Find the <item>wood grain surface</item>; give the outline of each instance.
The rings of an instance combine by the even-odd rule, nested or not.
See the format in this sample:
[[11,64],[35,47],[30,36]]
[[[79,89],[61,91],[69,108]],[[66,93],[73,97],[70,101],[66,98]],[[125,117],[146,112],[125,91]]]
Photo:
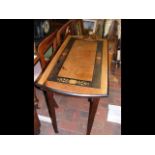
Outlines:
[[95,62],[96,48],[96,42],[85,41],[81,40],[76,40],[73,45],[66,60],[61,69],[58,75],[60,77],[72,78],[75,79],[88,81],[92,81],[94,66]]
[[[107,96],[108,94],[108,51],[107,47],[108,42],[106,39],[102,40],[90,40],[82,37],[82,36],[78,37],[74,36],[68,36],[54,57],[45,70],[38,82],[39,85],[42,85],[51,90],[55,92],[59,92],[59,93],[77,96]],[[71,38],[76,38],[76,39],[71,48],[69,53],[60,70],[57,76],[58,77],[60,76],[65,77],[70,79],[69,82],[71,83],[63,83],[59,81],[49,80],[49,76],[51,76],[53,70],[57,65],[62,54],[64,50]],[[99,68],[101,69],[96,71],[100,71],[100,74],[97,74],[99,79],[99,87],[88,86],[82,86],[76,85],[76,81],[74,79],[82,80],[87,81],[92,81],[94,70],[95,63],[99,63],[101,67]],[[99,42],[103,44],[99,51],[101,50],[101,55],[97,56],[96,55],[98,46],[97,45],[97,41],[101,41]]]

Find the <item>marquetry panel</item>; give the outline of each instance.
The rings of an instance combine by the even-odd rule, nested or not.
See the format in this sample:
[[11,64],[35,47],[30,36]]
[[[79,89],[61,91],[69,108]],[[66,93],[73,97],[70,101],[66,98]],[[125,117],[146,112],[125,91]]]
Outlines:
[[107,45],[107,40],[86,39],[81,37],[69,36],[65,41],[58,51],[54,58],[50,63],[38,83],[39,85],[43,84],[50,89],[54,91],[71,94],[72,93],[79,95],[85,94],[87,97],[87,95],[106,96],[108,93],[108,65],[107,58],[108,60]]
[[61,69],[58,75],[59,77],[63,77],[73,79],[88,81],[92,81],[93,74],[95,61],[96,51],[97,44],[96,42],[92,42],[85,40],[86,41],[80,40],[75,40],[75,41]]

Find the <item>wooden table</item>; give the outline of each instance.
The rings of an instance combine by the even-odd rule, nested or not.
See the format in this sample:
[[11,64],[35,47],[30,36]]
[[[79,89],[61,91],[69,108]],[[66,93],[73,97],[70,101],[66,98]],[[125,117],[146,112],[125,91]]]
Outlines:
[[53,92],[72,96],[87,97],[90,104],[88,120],[87,129],[87,134],[90,134],[93,123],[97,109],[100,98],[103,97],[108,96],[108,63],[107,40],[100,39],[96,40],[90,38],[86,38],[83,36],[68,36],[60,48],[57,52],[55,56],[51,61],[38,81],[38,85],[43,89],[45,93],[50,114],[52,121],[53,127],[56,133],[58,132],[55,111],[55,107],[56,103],[53,97]]

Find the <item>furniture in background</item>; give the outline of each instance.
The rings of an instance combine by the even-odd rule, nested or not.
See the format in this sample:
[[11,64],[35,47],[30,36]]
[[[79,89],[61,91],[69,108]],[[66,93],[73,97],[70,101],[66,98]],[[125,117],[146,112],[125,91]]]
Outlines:
[[110,69],[113,73],[115,69],[115,63],[117,55],[118,43],[118,24],[117,20],[112,20],[111,23],[109,30],[109,31],[106,37],[107,37],[108,41],[109,48],[108,46],[109,54],[109,71]]
[[83,35],[83,25],[82,20],[78,19],[73,19],[75,20],[70,20],[59,29],[56,36],[57,40],[57,44],[59,48],[61,45],[68,35]]
[[55,132],[58,133],[58,129],[57,124],[55,110],[55,101],[53,95],[54,92],[62,94],[71,96],[84,97],[88,98],[90,104],[88,120],[87,129],[87,134],[90,134],[93,124],[100,98],[108,96],[108,50],[107,39],[100,39],[98,40],[94,39],[86,38],[82,36],[74,36],[68,35],[67,37],[53,58],[48,65],[38,81],[37,80],[37,85],[44,91],[47,103],[52,121],[53,127]]
[[95,19],[97,20],[84,19],[83,22],[84,32],[83,34],[88,36],[88,35],[93,38],[100,39],[104,38],[104,33],[105,29],[106,19]]
[[42,40],[38,47],[38,55],[39,55],[42,67],[42,69],[45,69],[47,65],[54,55],[58,49],[61,45],[65,38],[70,34],[78,35],[82,35],[82,24],[81,20],[69,20],[67,23],[62,26],[59,30],[52,33],[49,36]]
[[121,64],[121,20],[117,20],[118,22],[118,38],[117,51],[116,63],[115,67],[116,65],[116,68],[119,68]]
[[36,54],[34,54],[34,82],[36,82],[40,75],[41,75],[42,71],[43,70],[41,66],[41,62],[39,56]]
[[82,19],[76,19],[76,21],[75,19],[73,23],[74,35],[83,35],[84,28],[83,25]]
[[38,50],[38,46],[42,40],[49,36],[52,33],[56,31],[67,22],[70,20],[66,19],[37,19],[35,20],[34,21],[34,39],[36,50]]
[[98,18],[97,23],[96,34],[98,37],[99,38],[104,38],[104,33],[106,20],[105,19],[99,20]]
[[83,23],[84,33],[85,35],[94,34],[95,34],[97,25],[97,20],[85,19],[83,19]]
[[115,68],[119,68],[121,64],[121,37],[118,41],[117,48],[117,53],[115,59]]
[[104,35],[103,33],[104,38],[107,38],[111,24],[112,24],[113,19],[106,19],[105,22],[104,31]]

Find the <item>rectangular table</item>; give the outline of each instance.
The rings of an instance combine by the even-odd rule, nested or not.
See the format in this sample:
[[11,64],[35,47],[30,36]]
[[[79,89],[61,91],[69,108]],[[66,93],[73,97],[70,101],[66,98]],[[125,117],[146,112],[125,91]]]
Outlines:
[[67,95],[83,97],[87,97],[90,104],[88,121],[87,128],[87,134],[90,134],[93,123],[97,109],[100,97],[104,97],[108,95],[108,64],[107,39],[96,39],[86,38],[83,36],[68,36],[54,57],[49,64],[40,78],[37,83],[44,91],[45,93],[50,114],[55,132],[58,132],[57,125],[56,121],[55,108],[56,103],[53,97],[53,92],[55,92]]

